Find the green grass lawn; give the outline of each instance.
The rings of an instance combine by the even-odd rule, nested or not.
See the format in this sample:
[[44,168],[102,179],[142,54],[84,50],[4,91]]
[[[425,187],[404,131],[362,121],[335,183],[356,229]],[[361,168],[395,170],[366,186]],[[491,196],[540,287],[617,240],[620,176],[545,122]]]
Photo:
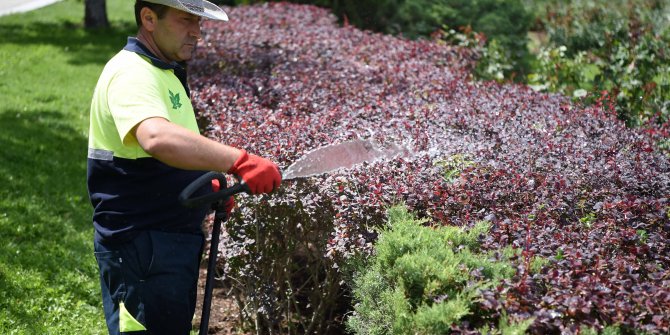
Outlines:
[[133,0],[108,0],[108,14],[113,26],[109,31],[85,31],[82,26],[84,12],[83,1],[68,0],[28,13],[0,17],[0,190],[0,334],[106,334],[100,299],[96,263],[93,256],[91,214],[85,182],[88,120],[88,109],[94,85],[106,61],[125,45],[126,36],[134,34],[135,30],[132,8]]

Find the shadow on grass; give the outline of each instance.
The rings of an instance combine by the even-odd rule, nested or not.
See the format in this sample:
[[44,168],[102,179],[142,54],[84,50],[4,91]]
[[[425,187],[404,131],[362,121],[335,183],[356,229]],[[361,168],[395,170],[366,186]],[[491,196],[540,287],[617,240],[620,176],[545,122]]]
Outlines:
[[46,110],[23,112],[19,110],[5,110],[0,113],[0,158],[3,163],[0,167],[0,184],[3,190],[8,190],[12,192],[21,192],[19,196],[56,196],[61,197],[73,193],[86,192],[85,179],[87,138],[75,125],[60,112]]
[[48,22],[32,22],[28,25],[4,23],[0,25],[0,43],[11,43],[28,47],[43,45],[51,45],[71,51],[72,58],[68,62],[73,65],[96,64],[105,64],[109,59],[109,55],[121,50],[125,46],[127,37],[136,35],[137,29],[134,24],[124,23],[118,23],[109,29],[87,30],[80,25],[67,21],[58,23]]
[[17,110],[0,112],[0,283],[2,292],[0,302],[1,315],[24,327],[38,327],[31,324],[43,317],[45,307],[51,308],[49,302],[57,297],[68,296],[67,301],[61,303],[77,305],[82,302],[91,306],[98,306],[97,292],[91,289],[92,285],[80,285],[92,281],[97,284],[97,275],[92,252],[92,226],[90,222],[90,205],[87,197],[85,180],[86,166],[86,138],[61,113],[46,110],[23,113]]

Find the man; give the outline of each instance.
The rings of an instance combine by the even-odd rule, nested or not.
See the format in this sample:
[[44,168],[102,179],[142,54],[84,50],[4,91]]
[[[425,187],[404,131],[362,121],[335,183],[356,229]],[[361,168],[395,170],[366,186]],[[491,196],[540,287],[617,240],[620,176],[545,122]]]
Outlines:
[[201,225],[208,209],[187,209],[177,202],[178,195],[187,185],[207,171],[226,171],[241,178],[252,194],[268,193],[280,186],[281,178],[277,165],[268,160],[205,138],[199,134],[191,102],[184,62],[190,59],[201,34],[200,17],[227,21],[226,13],[216,5],[200,0],[150,0],[135,2],[135,15],[139,30],[136,38],[129,37],[126,47],[107,63],[96,86],[91,106],[87,183],[94,212],[93,216],[95,253],[99,266],[105,316],[110,334],[189,334],[195,308],[198,269],[204,241]]

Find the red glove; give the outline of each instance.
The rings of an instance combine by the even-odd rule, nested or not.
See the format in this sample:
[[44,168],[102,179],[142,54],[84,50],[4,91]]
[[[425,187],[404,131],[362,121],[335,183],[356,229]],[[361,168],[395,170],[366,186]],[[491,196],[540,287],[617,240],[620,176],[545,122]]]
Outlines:
[[230,196],[226,202],[224,205],[223,203],[223,207],[226,212],[227,216],[227,218],[230,218],[231,214],[232,211],[235,206],[235,201],[233,196]]
[[249,188],[251,194],[269,193],[278,188],[281,182],[281,175],[276,164],[268,160],[252,154],[248,154],[245,150],[242,150],[242,154],[227,172],[239,176]]
[[[233,196],[230,196],[227,200],[225,204],[223,204],[223,207],[226,212],[228,218],[229,218],[232,211],[235,206],[235,201]],[[214,179],[211,181],[213,193],[214,192],[219,192],[221,187],[218,179]]]

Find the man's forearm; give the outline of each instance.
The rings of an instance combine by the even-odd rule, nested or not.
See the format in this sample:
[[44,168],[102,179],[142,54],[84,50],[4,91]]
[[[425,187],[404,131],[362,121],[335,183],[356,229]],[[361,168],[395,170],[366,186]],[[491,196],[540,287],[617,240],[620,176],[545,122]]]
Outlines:
[[177,168],[189,170],[218,171],[227,172],[241,154],[240,150],[209,139],[162,118],[151,118],[141,122],[134,130],[133,134],[142,148],[153,157],[164,163]]

